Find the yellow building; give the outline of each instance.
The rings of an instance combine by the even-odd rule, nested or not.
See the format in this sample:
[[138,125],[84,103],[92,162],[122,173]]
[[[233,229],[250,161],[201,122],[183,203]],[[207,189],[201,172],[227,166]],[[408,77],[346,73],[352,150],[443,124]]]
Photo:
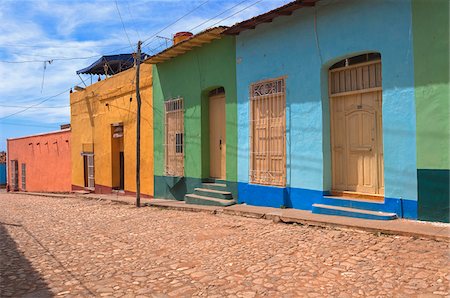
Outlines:
[[[117,192],[132,195],[136,190],[136,111],[137,105],[135,87],[135,68],[130,68],[84,88],[79,88],[70,95],[72,135],[72,190],[90,190],[96,193],[108,193]],[[151,65],[142,64],[140,74],[141,118],[141,196],[153,196],[154,191],[153,168],[153,125],[152,102],[152,70]]]

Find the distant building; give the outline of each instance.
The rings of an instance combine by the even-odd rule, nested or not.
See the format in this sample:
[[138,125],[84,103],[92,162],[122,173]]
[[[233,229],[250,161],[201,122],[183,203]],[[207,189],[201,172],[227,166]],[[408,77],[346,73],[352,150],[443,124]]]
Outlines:
[[10,192],[11,191],[50,192],[71,192],[71,144],[71,133],[70,129],[27,136],[17,138],[7,139],[7,155],[8,175],[7,179]]

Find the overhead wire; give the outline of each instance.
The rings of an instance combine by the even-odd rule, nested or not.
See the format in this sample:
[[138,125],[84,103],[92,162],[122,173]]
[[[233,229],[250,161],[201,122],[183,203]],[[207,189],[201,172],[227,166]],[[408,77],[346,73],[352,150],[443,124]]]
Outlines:
[[[157,35],[178,22],[198,9],[208,2],[210,0],[206,0],[176,20],[143,41],[143,45],[146,43],[148,46],[150,40],[154,39]],[[72,89],[70,88],[53,96],[47,98],[37,103],[30,106],[24,108],[24,109],[3,117],[0,117],[0,121],[1,120],[8,118],[36,107],[45,102]],[[261,2],[263,0],[259,0],[255,2],[238,11],[227,17],[220,20],[212,25],[213,26],[220,23],[245,10]],[[97,56],[81,57],[62,57],[51,59],[54,60],[73,60],[88,59],[98,57],[104,55],[95,55]],[[203,22],[192,29],[195,29],[210,21],[218,16],[222,15],[226,12],[236,7],[241,4],[248,0],[244,0],[230,8],[212,18],[205,22]],[[39,60],[17,61],[10,61],[0,60],[0,62],[9,63],[17,63],[40,62],[47,62],[50,60]],[[125,33],[126,31],[123,21],[121,17],[119,8],[116,0],[116,5]],[[131,47],[131,43],[127,34],[128,41]],[[129,46],[118,49],[117,50],[125,49]],[[107,53],[114,52],[112,51]]]
[[147,44],[147,41],[152,40],[159,34],[165,30],[178,22],[182,19],[189,15],[201,7],[205,4],[209,2],[209,0],[206,0],[199,5],[188,12],[173,22],[169,24],[162,29],[151,36],[142,41],[142,44],[144,47],[146,42]]
[[224,14],[230,10],[231,10],[235,8],[245,2],[250,1],[248,0],[244,0],[227,9],[220,13],[209,19],[190,29],[188,31],[192,32],[194,30],[209,22],[214,19]]
[[[1,117],[0,116],[0,120],[6,119],[18,114],[22,113],[34,107],[38,106],[43,103],[49,101],[49,100],[65,93],[71,90],[71,88],[69,88],[55,95],[48,97],[45,99],[35,104],[29,106],[23,109],[5,116]],[[82,81],[78,82],[81,83],[81,82]]]
[[117,0],[115,0],[115,4],[120,20],[124,31],[130,46],[131,50],[134,51],[134,49],[128,34],[124,23],[121,15]]
[[130,8],[129,1],[127,0],[125,0],[126,4],[127,4],[128,12],[130,16],[134,26],[134,29],[140,41],[141,37],[137,28],[138,28],[137,23],[136,25],[135,19],[132,13]]

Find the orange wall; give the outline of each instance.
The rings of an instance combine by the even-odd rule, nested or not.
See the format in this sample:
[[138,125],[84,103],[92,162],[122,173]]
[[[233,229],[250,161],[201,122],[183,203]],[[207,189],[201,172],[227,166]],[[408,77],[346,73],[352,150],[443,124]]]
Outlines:
[[71,191],[71,130],[63,130],[55,132],[12,139],[7,139],[8,169],[8,185],[11,185],[11,172],[10,170],[11,160],[18,160],[19,178],[19,190],[22,190],[22,163],[26,163],[26,191],[35,192],[67,192]]

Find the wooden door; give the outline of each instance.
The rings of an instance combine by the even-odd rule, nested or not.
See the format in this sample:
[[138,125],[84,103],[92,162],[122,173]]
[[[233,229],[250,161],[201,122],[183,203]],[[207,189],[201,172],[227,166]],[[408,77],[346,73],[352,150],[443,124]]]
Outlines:
[[209,99],[209,112],[210,134],[210,176],[213,178],[222,179],[226,179],[226,132],[225,95],[224,93],[212,96]]
[[331,102],[332,126],[332,157],[333,179],[333,190],[358,192],[368,194],[384,194],[383,175],[383,163],[381,111],[381,91],[368,92],[333,97]]

